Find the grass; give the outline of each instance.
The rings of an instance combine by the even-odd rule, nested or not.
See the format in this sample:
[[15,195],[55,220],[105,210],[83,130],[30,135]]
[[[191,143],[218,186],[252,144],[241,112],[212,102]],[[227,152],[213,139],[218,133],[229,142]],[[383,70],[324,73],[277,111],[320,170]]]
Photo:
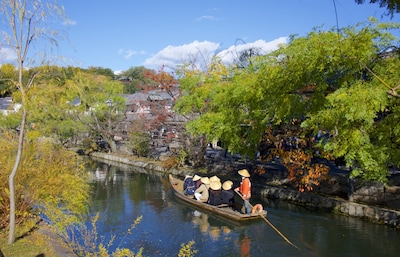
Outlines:
[[0,230],[0,248],[2,252],[5,257],[32,257],[57,256],[49,244],[49,240],[47,236],[39,232],[38,228],[33,222],[32,224],[23,226],[18,226],[17,229],[16,238],[15,242],[11,245],[8,244],[8,230]]

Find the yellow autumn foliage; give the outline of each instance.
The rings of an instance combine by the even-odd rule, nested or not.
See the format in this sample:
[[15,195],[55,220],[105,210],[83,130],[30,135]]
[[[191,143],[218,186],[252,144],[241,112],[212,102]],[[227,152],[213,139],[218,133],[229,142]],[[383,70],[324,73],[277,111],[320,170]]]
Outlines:
[[[67,226],[80,220],[79,215],[86,213],[89,199],[89,187],[83,167],[83,161],[73,152],[67,150],[50,139],[35,137],[26,144],[21,163],[16,180],[16,213],[18,222],[23,222],[26,217],[39,213],[52,224],[61,230]],[[2,133],[0,137],[0,183],[0,226],[6,226],[9,218],[9,202],[8,177],[13,167],[17,150],[16,135],[8,133]]]

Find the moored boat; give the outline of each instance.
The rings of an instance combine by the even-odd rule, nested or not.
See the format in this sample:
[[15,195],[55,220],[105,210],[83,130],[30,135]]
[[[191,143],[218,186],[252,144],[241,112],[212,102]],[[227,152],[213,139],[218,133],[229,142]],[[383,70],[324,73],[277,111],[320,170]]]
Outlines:
[[188,196],[183,193],[183,185],[184,181],[178,178],[176,178],[169,174],[169,180],[172,187],[174,195],[180,199],[194,206],[207,211],[232,220],[239,221],[251,220],[263,218],[267,215],[267,210],[259,210],[259,212],[247,214],[242,213],[234,208],[225,205],[219,206],[215,206],[205,203],[198,201],[191,196]]

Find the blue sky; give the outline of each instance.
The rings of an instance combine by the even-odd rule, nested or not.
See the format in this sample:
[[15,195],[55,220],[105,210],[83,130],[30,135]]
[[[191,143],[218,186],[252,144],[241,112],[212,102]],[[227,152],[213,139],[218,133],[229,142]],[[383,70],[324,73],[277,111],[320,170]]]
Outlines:
[[[225,53],[224,58],[229,58],[229,55],[249,45],[261,47],[266,51],[275,49],[278,43],[283,43],[290,34],[305,35],[315,27],[322,26],[325,31],[336,26],[336,15],[333,0],[282,0],[276,1],[258,0],[192,0],[188,1],[180,0],[157,1],[153,0],[138,1],[132,0],[82,0],[78,1],[58,0],[63,5],[70,22],[62,27],[68,36],[68,41],[61,41],[58,54],[65,57],[70,65],[83,67],[98,66],[118,71],[142,65],[149,68],[158,69],[163,65],[170,67],[184,61],[206,59],[214,53]],[[380,8],[378,4],[369,4],[357,5],[354,0],[335,0],[339,28],[365,21],[372,15],[380,20],[386,9]],[[391,21],[387,16],[382,20],[399,22],[399,13]]]

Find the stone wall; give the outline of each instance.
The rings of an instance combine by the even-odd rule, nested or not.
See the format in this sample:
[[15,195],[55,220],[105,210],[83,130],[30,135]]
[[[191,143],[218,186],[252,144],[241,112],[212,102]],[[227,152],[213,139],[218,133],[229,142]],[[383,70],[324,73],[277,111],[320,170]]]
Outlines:
[[272,186],[260,185],[253,185],[253,192],[268,198],[285,200],[293,203],[318,210],[322,210],[359,218],[364,219],[394,227],[400,228],[400,211],[364,204],[348,201],[340,198],[328,197],[312,193],[308,193],[300,192],[295,190]]
[[[372,205],[400,211],[400,174],[394,174],[388,178],[390,180],[386,183],[366,181],[361,179],[354,179],[354,190],[352,195],[353,201],[358,203]],[[315,193],[334,197],[339,197],[347,200],[349,196],[349,183],[348,172],[345,171],[331,170],[328,179],[321,182],[320,186],[314,189]],[[287,173],[280,167],[267,165],[266,174],[261,175],[259,181],[263,181],[263,184],[278,184],[284,186],[290,187],[290,185],[287,181]]]

